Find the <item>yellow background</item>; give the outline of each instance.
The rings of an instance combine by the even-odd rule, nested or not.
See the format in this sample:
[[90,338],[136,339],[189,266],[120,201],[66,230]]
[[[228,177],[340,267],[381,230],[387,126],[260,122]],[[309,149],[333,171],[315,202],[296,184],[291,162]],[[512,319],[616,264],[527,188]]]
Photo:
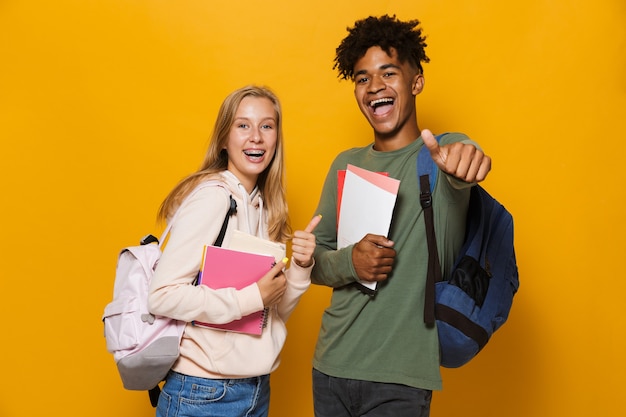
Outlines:
[[[371,132],[353,100],[351,83],[338,81],[331,65],[335,48],[355,19],[393,12],[403,19],[419,18],[428,37],[430,63],[425,66],[426,88],[417,101],[420,126],[435,131],[462,131],[479,141],[493,158],[493,170],[484,185],[514,213],[521,286],[509,321],[476,359],[462,369],[444,370],[444,390],[434,395],[432,416],[623,416],[626,412],[623,397],[625,362],[624,190],[626,91],[626,3],[622,0],[434,1],[235,1],[187,0],[31,1],[0,0],[0,163],[2,236],[0,240],[2,377],[0,381],[0,416],[152,416],[146,394],[124,390],[102,335],[101,313],[111,296],[117,251],[149,232],[159,233],[162,227],[154,221],[158,205],[175,183],[200,164],[219,104],[229,91],[249,83],[269,84],[283,100],[287,145],[288,195],[294,227],[303,227],[314,212],[326,169],[337,151],[371,142]],[[329,290],[316,286],[307,292],[291,320],[282,365],[272,378],[272,416],[311,416],[310,364],[321,314],[328,302]]]

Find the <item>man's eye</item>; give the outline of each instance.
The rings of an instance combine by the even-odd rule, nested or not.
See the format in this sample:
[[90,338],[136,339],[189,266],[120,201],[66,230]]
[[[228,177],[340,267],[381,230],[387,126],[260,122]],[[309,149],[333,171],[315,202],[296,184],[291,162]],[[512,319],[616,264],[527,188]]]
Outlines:
[[384,78],[388,78],[394,75],[394,73],[392,72],[387,72],[383,74],[383,76]]
[[363,83],[367,82],[368,80],[368,78],[364,77],[360,77],[362,78],[357,78],[356,83],[362,84]]

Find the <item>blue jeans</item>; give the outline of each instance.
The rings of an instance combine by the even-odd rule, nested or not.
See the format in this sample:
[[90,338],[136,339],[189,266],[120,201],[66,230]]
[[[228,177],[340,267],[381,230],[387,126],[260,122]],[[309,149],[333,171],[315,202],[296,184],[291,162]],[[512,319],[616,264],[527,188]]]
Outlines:
[[356,380],[332,377],[313,369],[313,396],[315,417],[428,417],[430,412],[430,404],[432,396],[432,391],[396,384]]
[[211,379],[189,376],[172,371],[168,375],[158,401],[156,417],[264,417],[268,416],[270,395],[269,375],[242,379]]

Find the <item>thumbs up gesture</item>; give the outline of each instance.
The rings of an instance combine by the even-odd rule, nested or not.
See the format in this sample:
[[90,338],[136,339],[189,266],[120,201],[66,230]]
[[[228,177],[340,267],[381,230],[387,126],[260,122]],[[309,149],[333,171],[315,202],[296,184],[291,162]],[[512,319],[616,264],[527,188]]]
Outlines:
[[321,216],[317,215],[312,219],[304,230],[299,230],[295,231],[292,242],[292,252],[295,263],[302,267],[310,267],[313,263],[313,253],[316,247],[314,230],[321,220]]
[[430,153],[433,160],[441,170],[463,181],[470,183],[479,182],[485,179],[491,168],[491,158],[475,146],[471,144],[466,144],[459,142],[440,146],[430,130],[424,129],[421,133],[422,138]]

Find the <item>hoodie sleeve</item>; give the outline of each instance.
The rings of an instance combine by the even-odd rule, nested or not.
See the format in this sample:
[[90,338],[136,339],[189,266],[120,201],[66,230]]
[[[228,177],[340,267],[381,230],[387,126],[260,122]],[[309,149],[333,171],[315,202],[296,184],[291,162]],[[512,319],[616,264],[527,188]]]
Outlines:
[[282,320],[286,322],[295,308],[304,292],[308,289],[311,283],[310,275],[313,265],[307,268],[304,268],[297,265],[292,257],[289,268],[285,272],[287,280],[287,288],[278,307],[278,313]]
[[[215,290],[205,286],[193,285],[200,268],[204,246],[214,244],[229,206],[229,194],[222,186],[202,188],[188,197],[181,205],[172,225],[168,241],[151,282],[149,298],[149,306],[151,313],[188,322],[199,321],[220,324],[227,323],[264,308],[260,293],[256,284],[237,290],[230,288]],[[229,227],[236,227],[236,219],[234,215],[229,221]]]

